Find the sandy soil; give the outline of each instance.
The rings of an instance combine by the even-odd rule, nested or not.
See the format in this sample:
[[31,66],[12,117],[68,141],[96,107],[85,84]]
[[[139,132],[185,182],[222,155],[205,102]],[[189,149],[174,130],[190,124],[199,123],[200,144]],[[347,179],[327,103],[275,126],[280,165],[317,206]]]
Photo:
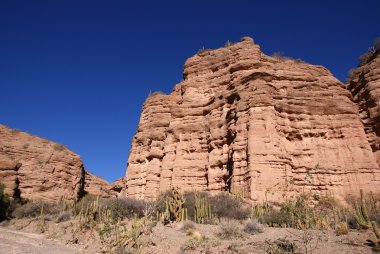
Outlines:
[[[159,222],[151,234],[142,236],[139,241],[143,245],[142,253],[156,254],[181,253],[239,253],[243,254],[254,253],[258,254],[265,253],[286,253],[277,251],[279,246],[290,245],[294,247],[294,253],[333,254],[343,253],[348,254],[373,253],[371,249],[365,245],[366,239],[375,239],[373,232],[369,230],[352,230],[346,235],[336,236],[333,230],[325,231],[312,230],[305,231],[287,228],[276,228],[264,227],[264,231],[253,235],[245,233],[241,229],[241,235],[228,239],[221,239],[218,233],[221,228],[217,225],[195,225],[195,229],[202,237],[202,241],[196,241],[193,236],[189,236],[183,228],[182,222],[164,226]],[[52,253],[56,254],[65,253],[101,253],[102,244],[97,231],[76,231],[73,235],[72,226],[75,221],[68,221],[61,223],[49,222],[45,234],[35,234],[37,222],[29,219],[13,220],[7,224],[0,226],[0,253],[14,254],[19,253]]]
[[15,254],[52,254],[50,253],[59,254],[74,254],[79,253],[78,251],[57,241],[45,239],[43,235],[39,234],[28,233],[17,231],[11,230],[6,228],[0,227],[0,253]]

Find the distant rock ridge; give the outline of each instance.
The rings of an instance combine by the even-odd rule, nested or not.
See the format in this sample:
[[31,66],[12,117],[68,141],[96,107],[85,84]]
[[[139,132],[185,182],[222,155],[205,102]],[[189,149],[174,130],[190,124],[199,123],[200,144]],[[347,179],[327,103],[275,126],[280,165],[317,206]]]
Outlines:
[[350,91],[325,68],[282,57],[271,57],[262,53],[259,46],[250,37],[244,37],[241,42],[214,50],[203,50],[186,61],[183,72],[183,81],[176,85],[170,95],[154,94],[144,102],[138,129],[133,139],[127,168],[125,195],[143,199],[152,198],[174,186],[178,186],[184,191],[208,191],[213,193],[223,191],[238,192],[253,200],[263,200],[267,195],[270,200],[280,200],[285,195],[307,191],[317,194],[331,193],[340,198],[357,193],[362,189],[379,193],[380,175],[377,150],[373,148],[379,145],[378,139],[369,131],[365,132],[357,105],[353,103]]
[[0,182],[5,184],[6,187],[5,192],[12,197],[33,200],[57,201],[62,198],[69,200],[76,200],[87,193],[106,197],[117,196],[116,192],[112,190],[112,186],[105,181],[97,177],[86,171],[79,156],[62,145],[36,136],[0,125]]

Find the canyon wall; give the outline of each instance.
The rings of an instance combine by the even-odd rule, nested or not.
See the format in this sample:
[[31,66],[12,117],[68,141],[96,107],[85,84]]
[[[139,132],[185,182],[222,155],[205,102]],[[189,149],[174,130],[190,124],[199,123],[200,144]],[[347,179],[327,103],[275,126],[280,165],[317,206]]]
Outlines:
[[359,108],[361,118],[364,124],[367,137],[378,164],[380,165],[380,48],[369,57],[367,61],[362,63],[358,68],[353,71],[348,83],[348,87],[353,96],[354,102],[356,102]]
[[266,196],[271,200],[278,200],[295,192],[308,191],[317,194],[331,193],[340,198],[350,194],[357,194],[361,188],[367,191],[380,192],[380,170],[371,146],[378,141],[368,141],[357,107],[353,102],[351,92],[325,68],[278,56],[271,57],[264,54],[251,38],[245,37],[241,42],[214,50],[204,50],[187,60],[184,66],[183,81],[176,85],[171,94],[153,93],[144,103],[138,129],[133,139],[126,175],[126,196],[144,199],[152,198],[174,186],[178,186],[184,191],[199,190],[213,192],[227,191],[240,193],[253,200],[262,200]]
[[12,197],[17,198],[51,201],[58,201],[61,197],[70,200],[76,200],[88,192],[98,195],[105,196],[112,196],[117,194],[109,190],[110,187],[108,183],[87,172],[84,168],[83,163],[78,155],[71,151],[61,144],[44,139],[13,129],[0,125],[0,182],[5,184],[6,187],[5,192]]

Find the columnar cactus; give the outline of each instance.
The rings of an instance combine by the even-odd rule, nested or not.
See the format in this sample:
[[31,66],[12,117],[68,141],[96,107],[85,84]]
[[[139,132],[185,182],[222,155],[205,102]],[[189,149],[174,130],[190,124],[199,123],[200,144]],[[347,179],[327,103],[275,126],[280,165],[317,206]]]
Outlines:
[[363,190],[360,190],[360,202],[355,202],[354,207],[355,205],[355,213],[354,215],[357,222],[361,227],[367,229],[372,227],[372,229],[376,235],[377,239],[380,239],[380,232],[378,228],[377,224],[375,221],[371,221],[368,215],[367,207],[365,199]]
[[200,224],[209,223],[213,220],[213,216],[211,206],[207,201],[206,198],[202,198],[198,195],[196,195],[195,198],[195,205],[194,220],[195,222]]
[[170,196],[166,201],[166,209],[164,213],[163,212],[163,217],[170,220],[171,221],[178,221],[187,220],[187,210],[184,206],[185,200],[184,196],[180,193],[178,188],[172,188],[171,198]]

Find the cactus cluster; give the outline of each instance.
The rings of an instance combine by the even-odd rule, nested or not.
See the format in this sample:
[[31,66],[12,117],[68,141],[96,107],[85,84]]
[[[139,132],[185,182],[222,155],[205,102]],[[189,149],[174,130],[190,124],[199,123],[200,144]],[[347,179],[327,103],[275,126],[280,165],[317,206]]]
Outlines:
[[196,223],[201,224],[210,223],[213,221],[214,217],[212,213],[211,205],[208,202],[206,198],[203,198],[196,194],[195,199],[194,219],[194,220]]
[[355,208],[355,213],[354,215],[357,222],[362,228],[367,229],[372,228],[378,240],[379,238],[380,240],[380,232],[378,228],[377,224],[375,221],[371,221],[368,215],[367,205],[365,199],[363,190],[360,190],[360,200],[359,202],[355,202],[354,206]]
[[165,203],[166,204],[166,208],[164,212],[163,213],[159,212],[158,213],[158,217],[159,219],[163,219],[169,221],[180,221],[187,220],[187,208],[184,207],[185,201],[185,200],[184,196],[180,193],[178,188],[172,188],[171,195],[172,196],[168,197]]
[[81,227],[87,227],[92,228],[96,225],[96,221],[99,214],[99,197],[97,197],[96,201],[90,203],[86,205],[83,204],[85,203],[81,203],[81,207],[78,216],[79,216],[79,220]]

